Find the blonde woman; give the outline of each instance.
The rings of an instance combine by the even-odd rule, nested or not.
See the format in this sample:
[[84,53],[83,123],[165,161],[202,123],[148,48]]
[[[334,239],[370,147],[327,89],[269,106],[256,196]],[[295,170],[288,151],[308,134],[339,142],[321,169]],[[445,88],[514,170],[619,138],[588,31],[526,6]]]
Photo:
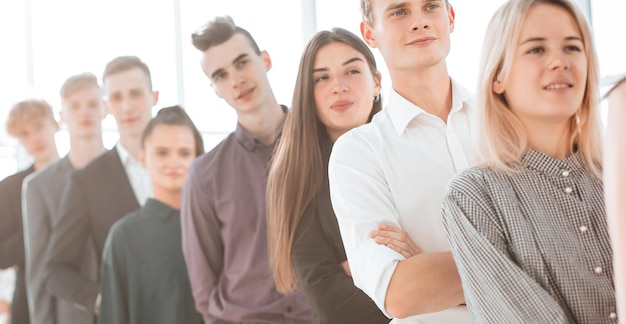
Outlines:
[[490,22],[484,44],[476,109],[479,129],[479,166],[456,177],[448,187],[444,201],[444,217],[454,257],[458,267],[468,308],[474,321],[481,323],[608,323],[616,321],[611,250],[606,218],[601,170],[602,153],[598,109],[599,102],[597,60],[588,24],[580,10],[570,0],[510,0],[499,9]]

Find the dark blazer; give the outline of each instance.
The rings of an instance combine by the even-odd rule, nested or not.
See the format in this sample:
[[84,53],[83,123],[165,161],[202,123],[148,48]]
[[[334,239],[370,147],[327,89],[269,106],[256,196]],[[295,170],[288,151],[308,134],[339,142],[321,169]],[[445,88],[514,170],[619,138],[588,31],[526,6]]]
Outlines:
[[35,171],[33,165],[27,169],[19,172],[6,178],[0,182],[0,268],[3,269],[14,266],[18,267],[15,280],[15,287],[11,309],[11,319],[13,323],[29,323],[29,316],[25,283],[24,276],[25,278],[24,264],[25,260],[24,249],[24,243],[22,227],[22,218],[21,195],[23,181],[27,176]]
[[95,282],[81,275],[80,270],[84,248],[91,237],[95,246],[99,269],[104,243],[110,228],[118,219],[140,207],[116,149],[113,148],[91,162],[84,168],[72,172],[62,197],[59,212],[60,217],[57,225],[53,230],[47,252],[45,265],[47,276],[47,290],[57,297],[73,302],[76,307],[92,310],[100,289],[99,280]]

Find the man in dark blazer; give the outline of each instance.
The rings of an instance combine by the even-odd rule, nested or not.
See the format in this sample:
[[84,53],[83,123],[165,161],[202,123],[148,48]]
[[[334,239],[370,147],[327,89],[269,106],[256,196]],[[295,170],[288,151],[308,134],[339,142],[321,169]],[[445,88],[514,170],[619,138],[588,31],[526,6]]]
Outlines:
[[[35,324],[86,324],[95,322],[93,312],[88,312],[77,309],[68,301],[56,298],[47,291],[44,264],[45,254],[52,230],[59,219],[58,211],[60,201],[70,173],[76,169],[81,168],[106,151],[102,141],[101,122],[105,115],[102,99],[102,94],[96,76],[89,72],[69,77],[60,89],[62,108],[60,112],[61,121],[66,124],[69,135],[70,149],[66,156],[45,169],[26,178],[23,183],[22,210],[26,259],[26,285],[31,322]],[[99,269],[93,242],[85,245],[80,271],[82,275],[92,281],[97,281]]]
[[110,228],[118,219],[140,207],[151,194],[150,177],[138,162],[141,134],[152,116],[151,109],[158,101],[158,92],[152,90],[151,76],[147,65],[138,58],[133,56],[117,57],[107,64],[103,76],[104,96],[104,104],[108,112],[115,117],[120,136],[119,141],[114,148],[100,156],[83,168],[72,173],[62,199],[59,211],[60,219],[53,231],[47,253],[46,269],[48,290],[57,297],[70,301],[77,307],[98,313],[100,281],[92,281],[80,274],[81,258],[85,244],[91,237],[95,245],[99,268],[104,243]]

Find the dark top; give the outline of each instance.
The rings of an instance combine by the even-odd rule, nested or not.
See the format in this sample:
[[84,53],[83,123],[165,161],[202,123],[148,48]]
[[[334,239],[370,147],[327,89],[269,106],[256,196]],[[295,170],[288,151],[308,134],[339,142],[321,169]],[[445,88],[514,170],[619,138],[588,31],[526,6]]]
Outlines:
[[275,145],[265,145],[238,125],[236,130],[211,151],[197,158],[190,168],[189,177],[182,194],[181,219],[183,235],[183,250],[197,309],[208,323],[220,319],[230,322],[279,323],[310,322],[312,314],[305,295],[300,291],[287,295],[280,294],[276,289],[268,259],[265,191],[268,172],[268,163]]
[[71,173],[68,184],[62,197],[59,212],[59,222],[53,230],[46,255],[47,287],[49,291],[59,298],[71,301],[77,307],[92,311],[100,288],[98,281],[93,281],[81,274],[80,269],[83,262],[84,248],[91,237],[94,243],[98,262],[100,262],[105,240],[110,228],[118,219],[140,207],[133,191],[125,170],[116,149],[114,148],[96,158],[86,166]]
[[448,187],[443,206],[445,225],[462,282],[468,308],[475,323],[616,323],[617,319],[610,238],[607,224],[602,182],[581,166],[584,162],[578,153],[564,160],[558,160],[529,148],[520,160],[522,168],[514,173],[487,167],[473,168],[457,176]]
[[300,287],[305,292],[314,311],[314,323],[389,323],[390,319],[384,316],[370,297],[354,285],[352,278],[347,275],[340,264],[347,260],[337,221],[331,203],[328,181],[327,177],[317,194],[315,204],[307,210],[297,228],[291,257]]
[[195,309],[189,281],[181,247],[180,212],[154,199],[148,199],[145,206],[117,221],[111,228],[104,247],[101,272],[102,284],[102,297],[98,323],[125,324],[173,324],[189,324],[202,323],[201,316]]
[[29,323],[29,315],[25,282],[25,257],[22,218],[21,196],[23,180],[30,174],[35,171],[34,166],[28,168],[6,178],[0,182],[0,215],[1,219],[0,234],[0,268],[5,269],[13,266],[17,266],[15,282],[15,287],[11,309],[11,317],[12,323]]

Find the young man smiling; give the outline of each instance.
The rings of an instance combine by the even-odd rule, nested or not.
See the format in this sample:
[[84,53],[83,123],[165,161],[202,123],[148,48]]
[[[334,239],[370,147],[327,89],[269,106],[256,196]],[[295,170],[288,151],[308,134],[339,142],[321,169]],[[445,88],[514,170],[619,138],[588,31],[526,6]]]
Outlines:
[[281,133],[287,109],[278,103],[271,89],[267,75],[272,63],[268,53],[260,50],[253,38],[246,30],[235,25],[231,17],[217,17],[192,36],[193,45],[202,52],[202,68],[210,80],[216,94],[235,109],[238,121],[236,130],[212,150],[196,160],[190,168],[188,181],[183,190],[181,217],[183,236],[183,250],[197,309],[207,323],[310,323],[312,314],[306,298],[300,290],[285,296],[276,290],[268,260],[265,192],[267,180],[267,169],[276,143]]
[[[375,116],[371,123],[346,133],[335,143],[329,165],[329,178],[332,202],[338,221],[355,284],[371,297],[388,317],[405,318],[407,322],[430,323],[460,323],[469,322],[463,296],[460,280],[442,223],[441,209],[445,185],[458,172],[468,167],[468,157],[470,150],[469,116],[471,109],[471,95],[449,76],[445,61],[450,49],[450,34],[454,28],[455,12],[446,0],[361,0],[363,19],[361,26],[362,37],[371,47],[379,49],[386,62],[393,86],[386,109]],[[387,247],[378,227],[381,223],[403,228],[423,252],[407,258]]]

